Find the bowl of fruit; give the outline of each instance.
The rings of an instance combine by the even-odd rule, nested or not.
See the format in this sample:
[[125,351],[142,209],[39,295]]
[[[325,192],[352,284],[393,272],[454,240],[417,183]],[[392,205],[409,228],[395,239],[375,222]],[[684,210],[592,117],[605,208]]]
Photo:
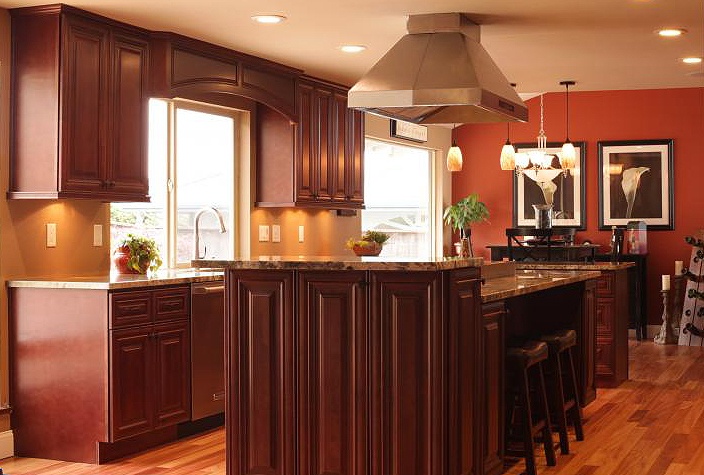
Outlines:
[[385,242],[387,242],[390,237],[390,235],[386,233],[377,231],[366,231],[359,239],[355,238],[351,238],[347,241],[346,246],[347,248],[352,250],[357,256],[378,256],[382,249]]

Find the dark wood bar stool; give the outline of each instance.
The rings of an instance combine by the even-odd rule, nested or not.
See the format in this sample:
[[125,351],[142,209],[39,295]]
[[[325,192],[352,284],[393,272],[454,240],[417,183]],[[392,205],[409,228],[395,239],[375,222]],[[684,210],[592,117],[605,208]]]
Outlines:
[[580,408],[577,387],[577,382],[572,354],[572,348],[576,346],[576,333],[573,329],[559,331],[549,335],[542,336],[540,340],[548,345],[549,355],[545,370],[545,375],[548,388],[548,397],[551,419],[558,428],[561,454],[569,454],[568,427],[568,422],[573,424],[577,441],[584,440]]
[[[528,475],[536,475],[535,456],[533,446],[535,437],[540,434],[548,466],[556,465],[555,453],[553,445],[551,427],[542,366],[542,362],[548,359],[549,352],[546,342],[529,341],[520,347],[509,347],[506,354],[508,402],[507,406],[506,433],[509,437],[518,427],[523,444],[523,450],[521,454],[525,460]],[[513,424],[517,417],[521,419],[519,424]]]

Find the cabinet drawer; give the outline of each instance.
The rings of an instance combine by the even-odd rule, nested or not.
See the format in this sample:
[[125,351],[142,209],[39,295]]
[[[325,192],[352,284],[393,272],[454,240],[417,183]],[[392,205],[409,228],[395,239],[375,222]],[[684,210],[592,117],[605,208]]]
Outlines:
[[160,321],[182,319],[187,319],[190,314],[190,286],[181,286],[154,291],[153,295],[154,309],[154,321]]
[[602,275],[598,278],[597,282],[596,291],[597,295],[601,295],[612,296],[614,291],[614,275],[611,273],[602,273]]
[[115,292],[110,294],[110,316],[111,328],[117,328],[132,325],[151,323],[152,303],[151,293],[147,291],[128,291],[126,292]]

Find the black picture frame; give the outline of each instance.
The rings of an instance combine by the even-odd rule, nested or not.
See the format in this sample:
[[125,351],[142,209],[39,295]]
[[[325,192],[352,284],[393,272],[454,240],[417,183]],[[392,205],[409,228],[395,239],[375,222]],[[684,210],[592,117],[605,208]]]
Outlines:
[[[599,181],[599,230],[606,230],[614,226],[625,227],[629,221],[644,221],[648,230],[674,230],[674,139],[651,139],[653,140],[598,141],[598,157],[600,174]],[[633,171],[625,175],[629,169]]]
[[[566,175],[561,171],[552,181],[557,187],[553,195],[553,206],[554,214],[552,223],[553,227],[562,228],[575,228],[584,231],[586,224],[585,187],[586,181],[585,176],[586,142],[573,142],[577,157],[574,169]],[[546,200],[544,191],[525,172],[521,174],[515,174],[513,182],[513,227],[526,227],[535,226],[535,217],[532,204],[544,204]],[[554,142],[548,142],[545,152],[553,155],[553,167],[560,167],[557,155],[561,151],[562,143]],[[517,153],[521,153],[539,150],[535,143],[519,143],[514,145]]]

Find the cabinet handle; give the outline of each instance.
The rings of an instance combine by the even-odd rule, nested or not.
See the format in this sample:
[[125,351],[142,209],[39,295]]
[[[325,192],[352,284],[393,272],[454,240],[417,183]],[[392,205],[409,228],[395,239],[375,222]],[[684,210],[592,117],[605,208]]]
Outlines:
[[107,186],[111,188],[115,186],[117,182],[110,180],[107,182]]
[[363,280],[359,282],[359,286],[363,288],[367,287],[370,284],[367,281]]
[[163,302],[161,305],[161,309],[164,310],[169,310],[181,308],[182,306],[180,301],[173,301],[171,302]]

